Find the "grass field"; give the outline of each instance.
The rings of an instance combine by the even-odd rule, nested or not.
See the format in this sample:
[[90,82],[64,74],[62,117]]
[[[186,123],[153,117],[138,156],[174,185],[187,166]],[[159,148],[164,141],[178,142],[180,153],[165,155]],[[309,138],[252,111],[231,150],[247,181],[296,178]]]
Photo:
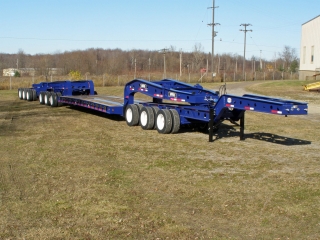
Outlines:
[[[124,119],[95,114],[69,107],[53,108],[43,106],[36,102],[19,101],[16,91],[2,90],[0,96],[0,239],[320,239],[320,110],[320,94],[304,92],[300,81],[278,81],[274,82],[258,82],[247,89],[256,93],[308,101],[312,107],[310,115],[285,117],[251,112],[246,113],[245,132],[246,141],[239,141],[239,127],[230,124],[223,126],[217,133],[217,141],[208,143],[208,135],[189,129],[183,129],[176,135],[161,135],[154,131],[145,131],[138,127],[128,127]],[[99,94],[107,93],[121,96],[123,87],[97,88]],[[218,85],[204,84],[208,89]]]

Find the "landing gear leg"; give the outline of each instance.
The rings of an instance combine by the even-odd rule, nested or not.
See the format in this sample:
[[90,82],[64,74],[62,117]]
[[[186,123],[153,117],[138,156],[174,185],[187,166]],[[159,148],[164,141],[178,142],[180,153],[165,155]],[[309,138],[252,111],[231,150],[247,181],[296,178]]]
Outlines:
[[209,125],[209,142],[213,142],[213,133],[214,117],[214,111],[211,107],[210,109],[209,116],[210,116]]
[[245,140],[244,133],[244,128],[245,116],[245,112],[243,112],[243,114],[241,118],[240,119],[240,140]]

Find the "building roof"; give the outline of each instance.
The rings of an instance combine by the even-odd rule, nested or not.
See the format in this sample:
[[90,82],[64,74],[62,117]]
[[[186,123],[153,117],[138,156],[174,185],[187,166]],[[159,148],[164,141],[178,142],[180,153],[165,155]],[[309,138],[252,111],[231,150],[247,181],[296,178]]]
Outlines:
[[320,15],[317,16],[310,20],[302,24],[303,25],[304,25],[310,22],[319,17],[320,17]]

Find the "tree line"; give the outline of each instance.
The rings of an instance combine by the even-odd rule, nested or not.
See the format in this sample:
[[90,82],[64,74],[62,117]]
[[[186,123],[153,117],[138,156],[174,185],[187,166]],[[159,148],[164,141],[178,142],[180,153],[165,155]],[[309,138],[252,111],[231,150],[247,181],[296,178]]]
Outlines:
[[[84,75],[91,75],[100,76],[106,74],[111,75],[141,75],[152,72],[161,72],[189,74],[200,73],[200,70],[206,69],[211,66],[211,54],[203,52],[201,44],[195,44],[192,52],[183,52],[179,51],[173,46],[161,51],[133,50],[127,51],[119,49],[112,49],[92,48],[85,50],[67,51],[63,53],[59,52],[52,54],[37,54],[33,55],[27,54],[21,49],[15,54],[0,53],[0,70],[11,68],[21,69],[26,68],[35,69],[35,76],[46,76],[50,75],[50,69],[54,68],[59,69],[59,75],[67,75],[72,71],[76,71]],[[293,72],[297,72],[299,67],[297,55],[295,49],[285,45],[283,51],[278,53],[273,60],[260,59],[260,57],[253,56],[245,61],[245,72],[263,72],[268,71]],[[239,55],[228,53],[223,54],[218,54],[214,56],[214,70],[217,74],[228,73],[241,73],[243,68],[243,57]]]

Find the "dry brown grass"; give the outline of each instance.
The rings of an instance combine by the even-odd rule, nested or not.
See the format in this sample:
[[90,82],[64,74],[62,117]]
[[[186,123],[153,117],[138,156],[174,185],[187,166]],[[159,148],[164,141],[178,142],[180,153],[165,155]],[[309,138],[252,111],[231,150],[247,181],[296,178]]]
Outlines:
[[[138,127],[128,127],[122,119],[114,117],[110,118],[99,114],[92,114],[69,107],[51,108],[40,105],[36,102],[18,101],[16,91],[0,90],[0,239],[320,239],[320,204],[319,119],[302,116],[284,117],[250,112],[246,114],[246,141],[239,141],[238,128],[228,124],[218,132],[219,139],[213,143],[208,143],[208,136],[189,129],[174,135],[162,135],[152,131],[145,131]],[[122,94],[122,87],[97,88],[98,93]],[[268,94],[276,93],[267,88]]]

